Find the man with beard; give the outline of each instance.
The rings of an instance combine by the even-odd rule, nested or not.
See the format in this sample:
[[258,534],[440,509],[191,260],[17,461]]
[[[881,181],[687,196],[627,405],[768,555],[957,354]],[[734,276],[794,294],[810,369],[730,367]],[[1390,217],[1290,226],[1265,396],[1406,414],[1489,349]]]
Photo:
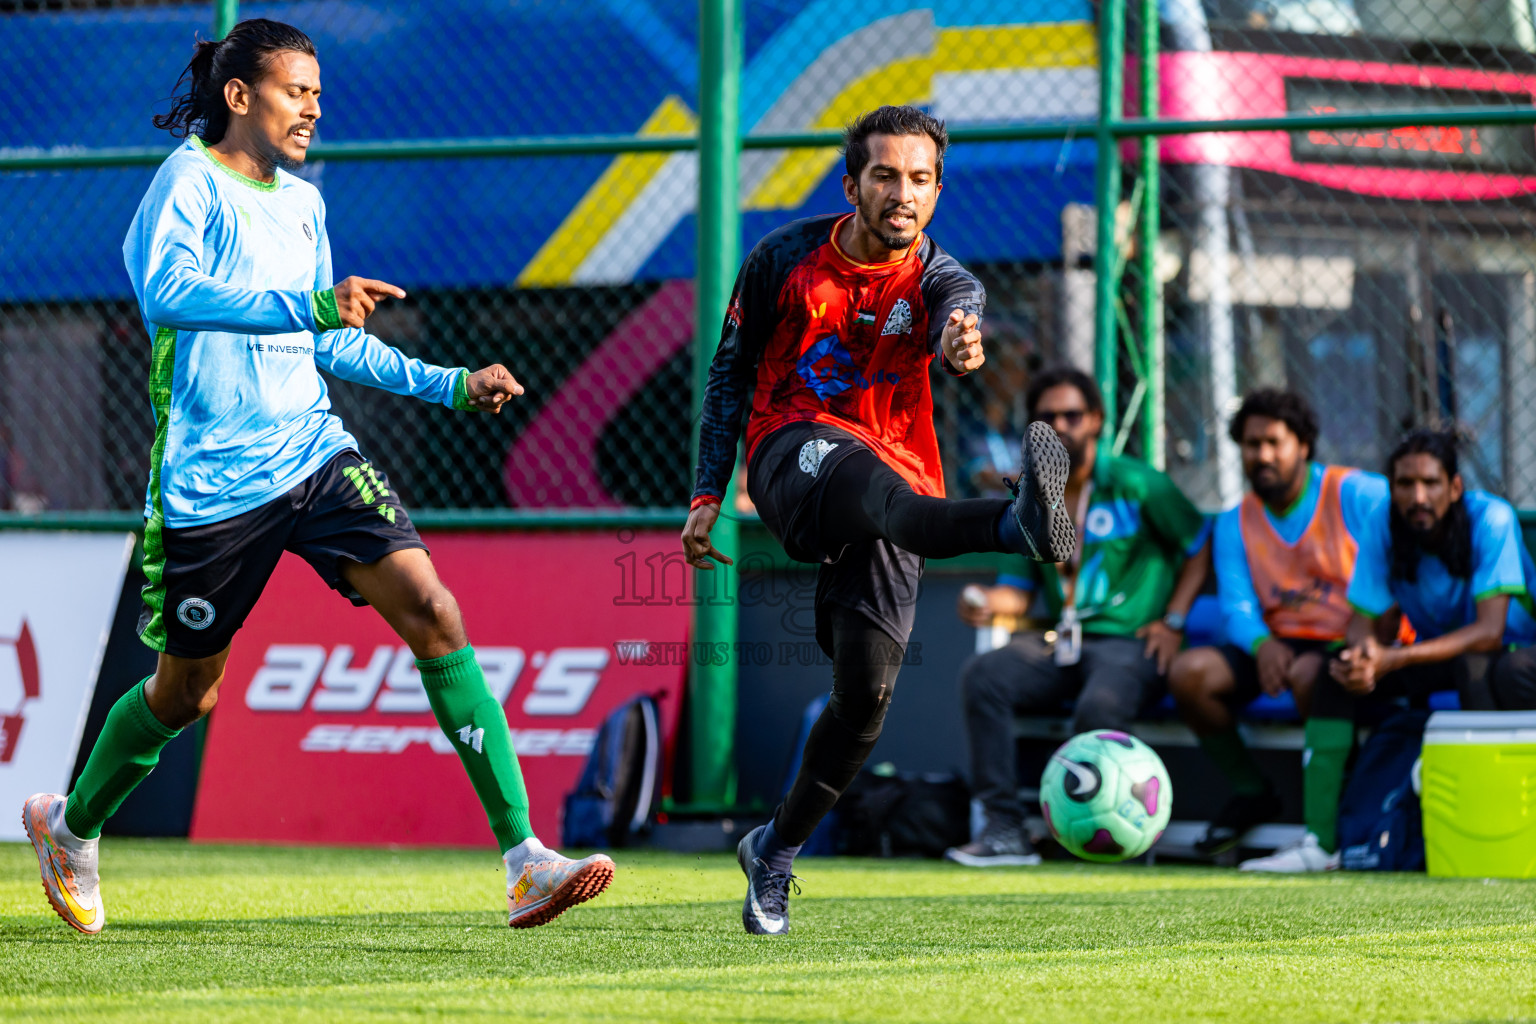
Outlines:
[[[1385,478],[1353,469],[1312,463],[1318,432],[1317,416],[1301,394],[1264,388],[1248,395],[1230,423],[1230,435],[1238,444],[1251,490],[1236,507],[1218,516],[1214,539],[1214,561],[1227,645],[1186,650],[1175,660],[1168,679],[1181,715],[1233,788],[1233,795],[1195,848],[1210,855],[1235,847],[1250,828],[1270,819],[1279,809],[1279,800],[1236,729],[1236,712],[1261,693],[1277,696],[1291,689],[1300,713],[1306,718],[1315,679],[1326,670],[1326,653],[1343,640],[1351,618],[1347,595],[1360,541],[1384,513],[1388,498]],[[1277,870],[1295,863],[1298,871],[1335,867],[1336,784],[1353,740],[1349,723],[1309,719],[1305,726],[1303,839],[1271,858],[1243,863],[1247,870]]]
[[[1536,573],[1522,543],[1514,510],[1500,498],[1478,491],[1466,492],[1459,471],[1454,434],[1420,429],[1409,434],[1386,461],[1391,503],[1378,511],[1363,532],[1347,599],[1355,611],[1347,630],[1347,646],[1317,679],[1308,726],[1320,737],[1331,737],[1348,755],[1359,701],[1404,696],[1420,706],[1433,691],[1458,689],[1463,709],[1532,708],[1536,681],[1536,620],[1531,616],[1529,586]],[[1328,757],[1306,767],[1307,798],[1320,820],[1336,813],[1343,784],[1344,757]],[[1249,870],[1298,872],[1324,869],[1331,864],[1299,847],[1243,864]],[[1410,621],[1418,641],[1401,647],[1381,643],[1384,622],[1389,637],[1399,612]]]
[[[156,423],[146,496],[140,639],[158,653],[157,669],[114,704],[71,793],[32,795],[22,809],[50,905],[73,928],[94,935],[106,922],[97,867],[102,825],[155,766],[163,746],[215,706],[232,642],[286,550],[302,556],[329,586],[356,605],[371,605],[414,653],[428,704],[467,772],[506,866],[510,926],[538,926],[605,890],[615,867],[605,854],[572,861],[543,846],[532,832],[526,789],[501,704],[490,692],[454,597],[438,578],[425,546],[385,475],[365,459],[330,405],[322,369],[340,378],[470,412],[496,413],[524,389],[499,363],[476,371],[423,364],[361,330],[377,302],[406,295],[394,285],[355,276],[334,282],[322,194],[292,171],[303,165],[320,114],[320,66],[313,42],[298,28],[262,18],[237,24],[222,41],[199,41],[171,110],[153,123],[186,141],[159,167],[124,241],[124,258],[151,344],[148,390]],[[394,797],[378,791],[358,793],[360,803]]]
[[[1522,542],[1517,515],[1507,502],[1483,491],[1466,491],[1459,471],[1455,436],[1448,432],[1418,430],[1408,434],[1386,463],[1391,491],[1391,506],[1362,544],[1348,596],[1355,613],[1348,630],[1348,645],[1330,665],[1330,677],[1319,681],[1312,714],[1351,719],[1356,699],[1405,693],[1414,699],[1434,690],[1458,689],[1464,710],[1508,710],[1536,708],[1536,627],[1530,590],[1536,569]],[[1377,640],[1377,621],[1400,611],[1413,626],[1417,642],[1404,646],[1385,646]]]
[[1037,864],[1040,859],[1024,830],[1024,809],[1019,799],[1012,721],[1016,714],[1054,714],[1075,697],[1072,733],[1100,729],[1128,730],[1140,709],[1160,690],[1163,677],[1182,644],[1185,618],[1209,571],[1208,522],[1168,477],[1140,460],[1098,452],[1105,414],[1099,390],[1089,375],[1072,368],[1055,368],[1036,375],[1025,399],[1030,420],[1051,424],[1063,440],[1072,466],[1063,497],[1081,541],[1077,556],[1055,565],[1020,560],[999,577],[997,585],[962,597],[959,616],[971,626],[989,626],[996,617],[1022,618],[1036,594],[1042,598],[1053,632],[1029,631],[1016,634],[1008,645],[969,660],[959,673],[971,753],[972,787],[984,806],[986,824],[976,840],[946,852],[947,859],[973,867]]
[[1073,525],[1062,504],[1069,457],[1049,425],[1035,422],[1026,433],[1012,497],[946,501],[928,378],[934,361],[956,376],[983,364],[979,323],[985,296],[980,282],[924,234],[940,192],[947,134],[942,123],[917,108],[886,106],[859,117],[845,130],[845,197],[856,211],[794,222],[770,233],[749,254],[739,274],[704,396],[696,487],[682,541],[689,563],[703,570],[730,563],[709,541],[734,464],[746,409],[748,491],[765,524],[796,560],[821,563],[815,600],[816,639],[832,661],[833,689],[825,711],[810,733],[797,777],[771,822],[743,837],[737,855],[748,882],[741,920],[751,934],[786,934],[793,857],[862,766],[880,734],[912,624],[923,559],[980,551],[1013,552],[1056,563],[1072,555]]

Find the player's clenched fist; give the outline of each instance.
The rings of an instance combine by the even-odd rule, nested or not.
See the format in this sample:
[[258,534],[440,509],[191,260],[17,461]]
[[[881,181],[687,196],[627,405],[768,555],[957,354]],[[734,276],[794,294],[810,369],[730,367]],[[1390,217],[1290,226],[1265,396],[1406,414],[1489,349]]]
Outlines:
[[404,298],[406,294],[402,288],[381,281],[353,276],[343,280],[334,287],[338,316],[346,327],[362,327],[367,316],[373,312],[378,302],[387,297]]
[[524,394],[524,388],[502,364],[494,364],[471,374],[468,378],[466,390],[469,403],[480,411],[499,413],[503,405],[513,397]]
[[975,313],[967,314],[957,307],[950,314],[941,338],[941,346],[944,356],[958,372],[968,372],[979,368],[985,361],[981,343],[981,334],[978,326],[979,318]]

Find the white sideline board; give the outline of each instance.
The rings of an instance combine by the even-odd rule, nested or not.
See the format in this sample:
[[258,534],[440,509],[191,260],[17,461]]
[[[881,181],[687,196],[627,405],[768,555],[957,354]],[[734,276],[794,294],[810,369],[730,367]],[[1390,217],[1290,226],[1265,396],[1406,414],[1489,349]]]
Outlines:
[[25,840],[20,814],[23,801],[34,792],[66,792],[134,543],[133,534],[17,530],[0,532],[0,840]]

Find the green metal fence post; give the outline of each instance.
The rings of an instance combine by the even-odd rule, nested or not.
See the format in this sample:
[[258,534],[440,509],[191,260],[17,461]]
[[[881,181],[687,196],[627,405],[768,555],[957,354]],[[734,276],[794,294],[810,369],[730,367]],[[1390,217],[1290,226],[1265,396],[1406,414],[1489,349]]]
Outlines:
[[238,0],[215,0],[214,7],[214,38],[222,40],[234,26],[238,22],[239,4]]
[[[740,139],[739,112],[742,47],[741,3],[737,0],[700,0],[700,105],[696,332],[693,390],[693,453],[697,464],[699,418],[709,367],[716,350],[740,257],[739,176]],[[734,654],[737,628],[736,588],[716,579],[735,570],[721,566],[711,573],[696,572],[693,640],[711,646],[694,650],[724,651],[725,658],[694,658],[690,666],[690,701],[692,760],[692,805],[699,809],[725,809],[735,804],[734,742],[737,674]],[[734,558],[739,552],[738,522],[732,516],[732,497],[728,493],[711,539],[717,548]]]
[[[1158,136],[1141,136],[1142,209],[1140,215],[1141,326],[1146,393],[1141,409],[1143,457],[1159,470],[1164,469],[1166,460],[1164,321],[1161,284],[1157,275],[1157,246],[1160,229],[1160,146]],[[1159,70],[1160,50],[1158,0],[1142,0],[1139,64],[1140,117],[1144,120],[1154,120],[1159,114]]]
[[1113,438],[1116,434],[1118,346],[1115,302],[1118,290],[1116,220],[1121,188],[1121,164],[1118,141],[1112,127],[1121,121],[1123,101],[1125,0],[1103,0],[1100,6],[1099,46],[1100,72],[1099,119],[1094,130],[1097,142],[1095,196],[1097,215],[1096,248],[1094,262],[1096,278],[1095,313],[1095,373],[1103,398],[1105,409],[1104,437]]

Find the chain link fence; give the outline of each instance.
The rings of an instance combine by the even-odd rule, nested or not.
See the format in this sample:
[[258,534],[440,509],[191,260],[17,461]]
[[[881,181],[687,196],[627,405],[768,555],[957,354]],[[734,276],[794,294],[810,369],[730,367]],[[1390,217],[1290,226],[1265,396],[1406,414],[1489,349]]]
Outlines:
[[[383,277],[411,293],[370,319],[370,332],[422,359],[454,366],[506,362],[528,391],[500,417],[461,415],[332,379],[333,406],[413,507],[446,509],[677,508],[689,495],[697,154],[688,150],[567,156],[324,160],[325,145],[372,140],[696,134],[699,17],[695,0],[592,0],[517,4],[368,2],[243,3],[239,15],[291,21],[316,39],[326,84],[317,158],[302,172],[325,193],[336,273]],[[1255,384],[1284,384],[1307,392],[1322,412],[1321,457],[1376,469],[1406,424],[1455,421],[1469,433],[1469,481],[1536,508],[1536,437],[1523,396],[1536,374],[1536,135],[1530,126],[1398,126],[1379,129],[1200,133],[1161,140],[1156,258],[1137,263],[1132,223],[1146,186],[1129,158],[1118,187],[1125,333],[1166,339],[1166,464],[1199,504],[1214,509],[1236,497],[1242,482],[1223,426],[1236,397]],[[748,137],[833,129],[879,103],[922,103],[962,133],[999,125],[1061,124],[1055,138],[957,142],[945,164],[945,191],[929,233],[987,283],[989,365],[971,378],[934,377],[939,433],[952,495],[990,494],[1014,471],[1028,376],[1048,362],[1094,366],[1096,259],[1095,175],[1101,68],[1096,9],[1085,0],[934,0],[918,5],[860,0],[746,0],[740,127]],[[0,510],[137,510],[141,505],[154,423],[144,391],[150,347],[121,266],[121,241],[154,166],[0,171]],[[1472,6],[1431,0],[1164,0],[1161,17],[1160,117],[1210,119],[1360,111],[1533,105],[1536,43],[1528,1]],[[212,15],[207,3],[0,3],[0,87],[16,107],[0,124],[0,155],[169,145],[150,125]],[[835,148],[747,149],[740,162],[743,251],[775,225],[846,208]],[[1156,273],[1165,313],[1141,309],[1139,273]],[[1142,376],[1122,358],[1123,400]]]
[[1536,137],[1530,124],[1459,127],[1436,122],[1435,110],[1475,107],[1530,108],[1536,95],[1536,40],[1529,1],[1465,5],[1431,0],[1205,0],[1164,8],[1161,113],[1166,118],[1205,119],[1421,110],[1425,121],[1374,127],[1177,136],[1161,141],[1163,225],[1156,265],[1166,284],[1168,463],[1180,482],[1206,508],[1229,505],[1242,490],[1236,451],[1225,438],[1225,419],[1241,393],[1260,384],[1293,388],[1308,396],[1321,414],[1319,458],[1378,471],[1404,431],[1414,425],[1457,426],[1464,438],[1463,470],[1469,485],[1502,493],[1523,509],[1536,506],[1536,457],[1527,397],[1536,385]]

